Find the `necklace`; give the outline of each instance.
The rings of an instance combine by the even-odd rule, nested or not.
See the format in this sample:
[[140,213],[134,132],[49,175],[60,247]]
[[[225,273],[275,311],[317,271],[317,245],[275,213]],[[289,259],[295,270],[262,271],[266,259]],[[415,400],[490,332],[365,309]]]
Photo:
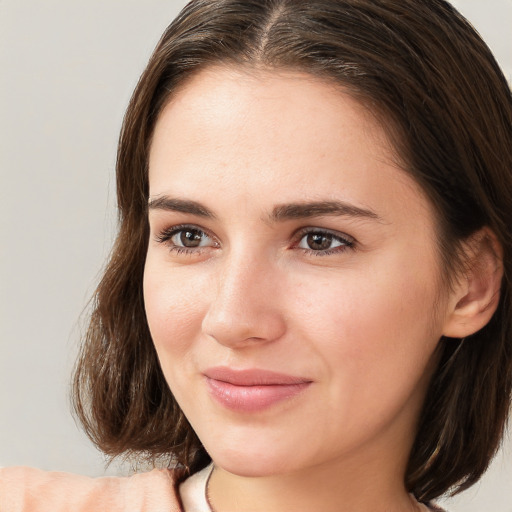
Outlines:
[[209,485],[211,476],[213,472],[213,465],[212,463],[212,468],[206,480],[204,494],[206,501],[206,503],[209,509],[209,512],[215,512],[215,511],[211,502],[211,499],[209,489]]
[[[212,475],[214,467],[212,463],[211,467],[206,468],[202,471],[208,470],[207,476],[204,480],[204,486],[203,495],[205,499],[205,506],[207,509],[203,512],[216,512],[216,511],[212,503],[209,484],[210,484],[210,479]],[[412,493],[409,494],[412,506],[416,512],[430,512],[430,509],[425,504],[418,502]]]

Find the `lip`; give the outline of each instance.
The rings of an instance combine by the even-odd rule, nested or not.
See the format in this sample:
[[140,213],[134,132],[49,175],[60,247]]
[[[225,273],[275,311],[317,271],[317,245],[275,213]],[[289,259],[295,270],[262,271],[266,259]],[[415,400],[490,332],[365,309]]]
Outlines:
[[312,382],[310,379],[283,374],[261,369],[253,369],[237,370],[225,367],[217,367],[206,370],[204,374],[210,395],[219,403],[229,409],[241,412],[255,412],[269,408],[275,404],[291,399],[306,390]]

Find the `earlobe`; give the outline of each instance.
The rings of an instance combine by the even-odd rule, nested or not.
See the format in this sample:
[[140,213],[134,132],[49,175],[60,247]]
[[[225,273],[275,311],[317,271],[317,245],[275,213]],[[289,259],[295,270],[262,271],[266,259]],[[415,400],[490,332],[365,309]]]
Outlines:
[[472,235],[465,245],[465,270],[454,290],[451,298],[452,307],[444,327],[443,335],[447,337],[462,338],[470,335],[481,329],[490,321],[499,303],[501,282],[503,274],[502,253],[502,248],[495,235],[489,228],[485,227]]

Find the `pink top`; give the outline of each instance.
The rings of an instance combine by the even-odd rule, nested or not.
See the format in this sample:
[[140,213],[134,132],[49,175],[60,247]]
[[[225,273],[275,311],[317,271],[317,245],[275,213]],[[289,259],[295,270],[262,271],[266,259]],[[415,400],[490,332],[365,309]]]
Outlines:
[[182,512],[172,472],[168,470],[154,470],[129,477],[110,477],[92,478],[66,473],[48,472],[26,467],[0,468],[0,511],[5,512],[175,512]]

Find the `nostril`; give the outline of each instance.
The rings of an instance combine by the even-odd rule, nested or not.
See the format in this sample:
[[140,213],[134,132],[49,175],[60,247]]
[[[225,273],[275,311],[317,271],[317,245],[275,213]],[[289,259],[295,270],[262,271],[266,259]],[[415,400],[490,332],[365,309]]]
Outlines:
[[270,342],[279,339],[285,331],[285,321],[278,308],[254,304],[248,304],[230,311],[217,307],[213,307],[208,311],[203,320],[202,327],[203,333],[222,345],[233,346]]
[[217,283],[210,290],[212,294],[203,318],[202,329],[204,334],[222,344],[232,346],[262,343],[279,339],[285,331],[285,324],[283,312],[283,304],[277,292],[272,268],[262,259],[256,261],[254,253],[247,250],[247,243],[239,250],[232,249],[230,256],[223,261],[223,269],[216,275]]

